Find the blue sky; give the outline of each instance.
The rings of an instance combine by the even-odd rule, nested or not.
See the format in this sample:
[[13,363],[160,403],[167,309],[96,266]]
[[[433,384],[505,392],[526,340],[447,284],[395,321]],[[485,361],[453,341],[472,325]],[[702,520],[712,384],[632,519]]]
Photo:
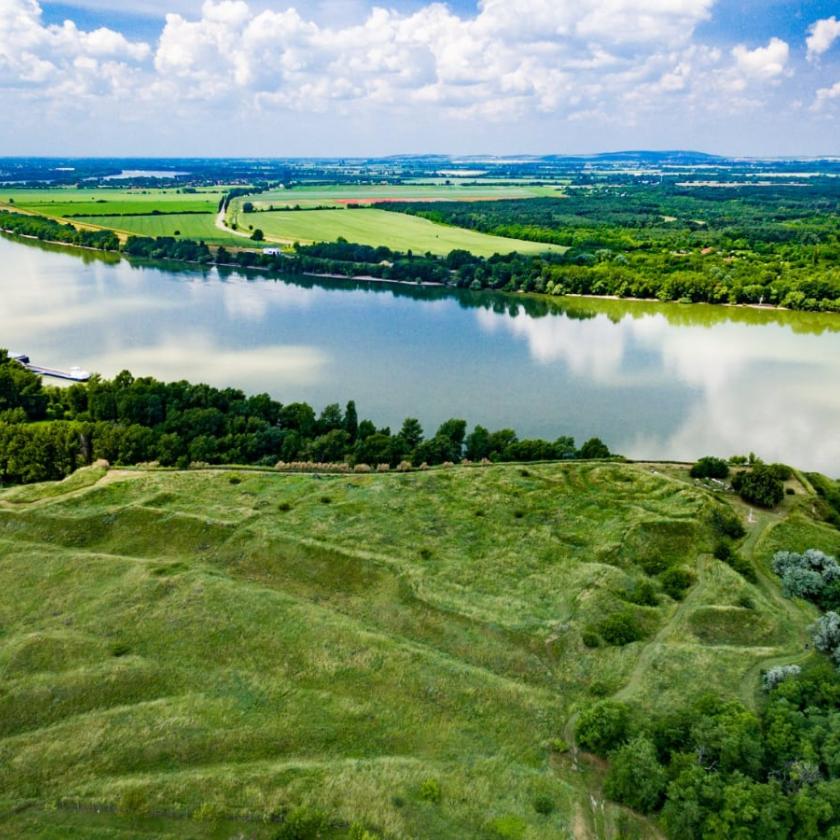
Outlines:
[[492,154],[587,152],[621,148],[691,148],[742,155],[840,155],[840,0],[655,0],[455,0],[446,4],[414,0],[395,0],[377,11],[366,0],[319,0],[292,5],[281,0],[124,0],[119,4],[98,0],[0,0],[0,84],[15,119],[0,125],[0,154],[296,155],[386,154],[417,152]]

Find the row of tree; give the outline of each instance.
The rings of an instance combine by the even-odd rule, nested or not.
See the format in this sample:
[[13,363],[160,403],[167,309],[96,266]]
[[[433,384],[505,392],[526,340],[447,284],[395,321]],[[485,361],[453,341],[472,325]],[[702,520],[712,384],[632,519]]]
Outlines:
[[78,229],[71,224],[63,224],[57,221],[39,216],[32,216],[0,209],[0,230],[20,236],[33,237],[43,241],[57,242],[109,251],[119,250],[119,241],[116,235],[110,231]]
[[11,483],[61,478],[79,466],[101,458],[120,465],[157,462],[164,466],[187,466],[194,462],[275,465],[278,461],[383,465],[396,466],[406,461],[416,467],[468,460],[519,461],[610,458],[609,449],[596,437],[578,447],[570,436],[555,440],[521,439],[510,428],[492,432],[479,425],[468,433],[466,420],[449,419],[428,437],[417,419],[408,417],[396,433],[359,418],[355,403],[327,405],[319,414],[306,403],[282,404],[265,394],[248,396],[238,389],[221,389],[184,382],[164,383],[151,378],[136,378],[126,371],[109,381],[95,376],[90,382],[65,388],[44,388],[39,379],[0,351],[0,481]]

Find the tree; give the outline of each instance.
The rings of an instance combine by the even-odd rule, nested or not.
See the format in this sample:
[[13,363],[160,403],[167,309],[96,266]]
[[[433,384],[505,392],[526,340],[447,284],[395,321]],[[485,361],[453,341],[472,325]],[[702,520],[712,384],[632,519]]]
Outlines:
[[664,791],[667,778],[665,768],[660,764],[654,744],[645,737],[637,736],[611,754],[609,770],[606,779],[604,789],[607,796],[632,808],[643,813],[649,813],[657,807]]
[[349,400],[346,406],[344,420],[344,428],[347,432],[352,442],[355,442],[358,431],[358,416],[355,401]]
[[612,456],[609,449],[598,437],[590,439],[583,444],[579,452],[579,458],[586,460],[606,459]]
[[254,241],[257,242],[262,242],[265,238],[264,233],[261,229],[258,228],[253,231],[250,238]]
[[693,465],[690,471],[690,476],[693,478],[703,479],[707,478],[724,479],[729,476],[729,466],[724,460],[714,457],[708,456],[700,459]]
[[423,430],[419,421],[415,418],[405,418],[398,436],[400,437],[409,451],[413,451],[423,440]]
[[745,501],[766,508],[772,508],[781,502],[784,497],[784,486],[771,469],[764,464],[757,464],[749,470],[737,473],[732,480],[732,486]]
[[629,709],[625,704],[615,701],[603,701],[587,708],[581,712],[576,725],[575,736],[578,743],[582,748],[604,757],[611,751],[624,743],[630,732],[630,720]]

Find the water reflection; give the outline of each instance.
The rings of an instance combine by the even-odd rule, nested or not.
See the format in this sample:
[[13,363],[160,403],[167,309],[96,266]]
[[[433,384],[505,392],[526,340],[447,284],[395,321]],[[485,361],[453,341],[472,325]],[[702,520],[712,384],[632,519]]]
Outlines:
[[632,456],[689,458],[706,453],[729,454],[753,450],[764,456],[840,475],[840,316],[721,307],[668,305],[622,301],[500,296],[407,286],[293,278],[267,278],[235,271],[135,264],[88,252],[0,240],[0,343],[55,366],[76,364],[111,375],[124,368],[168,379],[185,378],[269,393],[286,402],[302,398],[317,405],[354,398],[367,415],[396,427],[406,415],[418,416],[428,429],[452,415],[493,427],[512,426],[525,435],[600,435],[616,449]]

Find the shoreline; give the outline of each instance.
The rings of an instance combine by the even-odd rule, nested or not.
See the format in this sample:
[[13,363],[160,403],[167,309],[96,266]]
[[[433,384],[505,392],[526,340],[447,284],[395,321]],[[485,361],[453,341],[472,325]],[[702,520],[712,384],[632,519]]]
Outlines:
[[[627,296],[569,293],[557,296],[536,292],[506,292],[494,289],[482,289],[481,292],[534,298],[545,301],[568,299],[579,300],[594,300],[687,306],[691,307],[708,306],[735,309],[751,309],[761,311],[796,312],[804,314],[827,315],[840,315],[829,310],[797,310],[775,304],[690,302],[682,303],[678,300],[662,300],[656,297],[646,298]],[[391,284],[419,288],[451,289],[455,291],[466,291],[438,283],[424,281],[419,284],[413,281],[376,277],[369,275],[348,275],[318,272],[301,272],[287,275],[357,282]],[[189,260],[138,258],[150,264],[172,263],[189,266],[228,268],[243,272],[248,271],[271,275],[287,276],[280,272],[256,266],[244,266],[234,263],[203,263]],[[115,255],[121,259],[131,260],[121,251],[112,251],[66,242],[42,239],[36,236],[22,234],[0,228],[0,233],[16,238],[62,247],[79,249],[107,255]]]

